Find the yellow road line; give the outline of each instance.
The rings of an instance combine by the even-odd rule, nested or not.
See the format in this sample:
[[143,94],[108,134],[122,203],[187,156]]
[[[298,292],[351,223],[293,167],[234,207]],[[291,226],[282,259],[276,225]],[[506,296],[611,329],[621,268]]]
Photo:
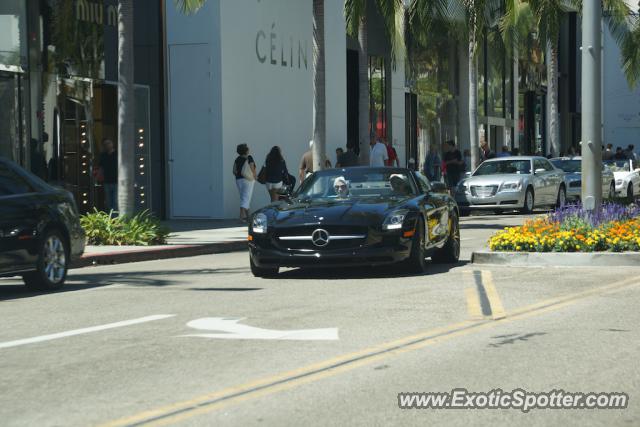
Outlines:
[[493,319],[496,320],[502,319],[506,317],[506,314],[501,300],[498,294],[494,284],[492,275],[490,271],[482,271],[481,273],[482,283],[484,287],[486,294],[490,304]]
[[482,313],[481,305],[477,290],[474,283],[473,287],[469,286],[465,287],[465,295],[467,304],[467,308],[470,318],[474,320],[483,319],[484,317]]
[[326,360],[321,362],[277,375],[204,395],[188,400],[146,411],[101,425],[103,427],[142,425],[150,426],[171,424],[234,404],[286,390],[374,363],[390,357],[419,349],[457,337],[529,317],[536,316],[570,306],[587,297],[619,291],[627,287],[637,287],[640,283],[637,278],[630,278],[612,284],[589,290],[550,299],[514,310],[499,322],[487,321],[464,322],[430,330],[425,332]]

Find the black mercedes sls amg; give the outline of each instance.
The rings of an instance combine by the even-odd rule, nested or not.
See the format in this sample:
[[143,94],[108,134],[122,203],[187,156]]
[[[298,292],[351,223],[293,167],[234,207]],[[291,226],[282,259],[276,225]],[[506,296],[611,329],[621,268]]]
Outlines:
[[426,258],[430,257],[434,262],[451,263],[457,262],[460,252],[459,212],[456,204],[441,183],[430,183],[422,174],[403,168],[354,167],[342,169],[330,169],[314,173],[305,180],[294,194],[255,212],[249,223],[250,266],[253,274],[259,277],[276,276],[280,267],[330,267],[367,266],[403,263],[407,271],[422,273],[426,267]]

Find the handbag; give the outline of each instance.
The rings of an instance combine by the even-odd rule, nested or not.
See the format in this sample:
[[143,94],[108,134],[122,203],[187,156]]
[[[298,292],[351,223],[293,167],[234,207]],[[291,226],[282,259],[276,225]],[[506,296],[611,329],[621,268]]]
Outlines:
[[266,182],[266,171],[267,173],[265,166],[262,166],[262,167],[259,173],[258,172],[257,181],[261,184],[265,184]]
[[245,159],[245,160],[242,167],[241,172],[242,177],[248,181],[254,181],[255,179],[250,163],[248,159]]

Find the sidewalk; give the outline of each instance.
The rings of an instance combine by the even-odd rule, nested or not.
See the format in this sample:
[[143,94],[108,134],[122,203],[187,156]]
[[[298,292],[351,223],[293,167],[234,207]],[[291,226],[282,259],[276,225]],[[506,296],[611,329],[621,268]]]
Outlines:
[[173,231],[169,237],[166,245],[156,246],[87,246],[81,259],[73,264],[74,268],[96,265],[112,264],[201,255],[246,250],[247,227],[236,220],[170,220],[162,223]]

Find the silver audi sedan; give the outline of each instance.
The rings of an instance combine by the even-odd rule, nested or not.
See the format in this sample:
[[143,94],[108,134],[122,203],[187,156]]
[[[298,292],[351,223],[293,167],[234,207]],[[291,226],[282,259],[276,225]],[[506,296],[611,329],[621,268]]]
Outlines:
[[556,168],[545,157],[529,156],[517,156],[490,159],[482,163],[470,176],[459,183],[455,191],[455,199],[463,216],[472,210],[491,210],[497,213],[507,210],[518,210],[524,213],[531,213],[535,207],[562,206],[566,203],[566,187],[564,181],[564,172]]

